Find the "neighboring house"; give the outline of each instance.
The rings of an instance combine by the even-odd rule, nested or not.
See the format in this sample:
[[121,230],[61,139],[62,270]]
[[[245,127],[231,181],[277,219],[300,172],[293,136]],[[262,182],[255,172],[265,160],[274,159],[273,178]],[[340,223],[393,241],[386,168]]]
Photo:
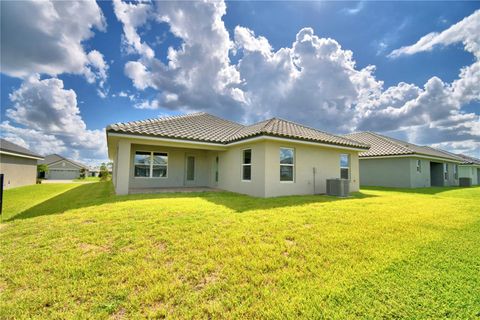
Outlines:
[[459,183],[459,166],[462,162],[462,159],[455,155],[450,155],[444,152],[428,147],[420,146],[372,132],[362,132],[344,135],[346,137],[370,145],[370,150],[360,153],[360,184],[363,186],[376,186],[410,188],[437,186],[457,186]]
[[43,157],[27,149],[3,139],[0,139],[0,173],[4,175],[4,189],[34,184],[36,183],[37,169],[37,161],[43,159]]
[[115,124],[106,128],[109,158],[114,162],[112,178],[117,194],[127,194],[135,189],[171,187],[212,187],[259,197],[266,197],[300,194],[325,193],[327,178],[349,178],[351,191],[359,190],[358,153],[368,149],[368,145],[330,134],[285,120],[275,118],[247,126],[222,119],[206,113],[196,113],[188,115]]
[[447,154],[455,157],[459,157],[462,161],[459,165],[459,178],[470,178],[472,182],[472,185],[480,185],[480,159],[479,159],[461,154],[455,154],[448,152],[444,150],[440,150],[436,149],[438,151],[443,152]]
[[43,178],[53,180],[68,180],[75,179],[80,177],[80,172],[83,168],[88,174],[88,167],[80,163],[71,160],[57,154],[47,155],[42,161],[39,161],[39,164],[44,164],[48,166],[48,171]]
[[89,167],[88,174],[89,177],[99,177],[100,169],[101,168],[97,166],[95,167]]
[[472,157],[467,156],[462,154],[457,155],[462,158],[464,160],[459,166],[459,177],[471,178],[472,182],[472,185],[480,185],[480,159]]

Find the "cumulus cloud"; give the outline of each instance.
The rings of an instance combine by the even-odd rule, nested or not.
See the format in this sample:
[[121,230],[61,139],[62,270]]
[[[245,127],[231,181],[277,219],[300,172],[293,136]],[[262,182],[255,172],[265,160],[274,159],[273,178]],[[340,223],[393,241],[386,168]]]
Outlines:
[[[404,83],[384,89],[383,82],[375,77],[375,66],[358,68],[351,51],[343,48],[336,40],[317,36],[312,28],[300,29],[291,46],[274,49],[266,38],[245,27],[235,26],[232,41],[222,20],[227,8],[223,2],[170,3],[126,4],[118,0],[114,4],[117,17],[123,24],[125,43],[140,58],[126,62],[125,73],[139,91],[154,88],[159,94],[152,100],[139,101],[134,107],[154,109],[161,107],[185,111],[201,110],[245,122],[251,122],[273,116],[277,116],[308,124],[315,127],[340,133],[355,130],[377,130],[385,133],[401,131],[415,142],[438,143],[434,137],[442,137],[443,141],[478,141],[478,115],[461,111],[464,105],[479,100],[479,61],[462,69],[457,80],[449,84],[434,76],[422,86]],[[393,51],[391,56],[396,57],[432,49],[437,46],[460,42],[478,58],[478,31],[479,11],[441,33],[433,33],[421,39],[417,44]],[[148,23],[168,23],[171,35],[183,41],[178,48],[170,47],[166,57],[161,57],[143,40],[138,30]],[[234,54],[238,62],[234,64],[229,59]]]
[[46,134],[40,131],[26,128],[21,128],[16,126],[12,126],[9,121],[0,122],[0,128],[6,140],[29,149],[41,155],[46,155],[54,153],[63,153],[67,151],[67,148],[63,142],[55,137],[54,135]]
[[[117,17],[124,25],[124,38],[130,48],[140,55],[140,59],[129,61],[125,66],[125,74],[130,78],[137,89],[155,88],[163,93],[157,99],[162,107],[173,109],[200,109],[223,115],[235,115],[239,117],[242,111],[243,94],[237,87],[240,82],[240,76],[235,67],[230,63],[229,54],[234,45],[230,38],[221,17],[226,13],[226,5],[222,2],[162,2],[138,5],[126,4],[120,1],[115,1],[114,6]],[[172,35],[182,40],[182,45],[178,48],[169,47],[167,57],[167,63],[156,57],[154,51],[141,39],[137,29],[148,21],[155,23],[168,23]]]
[[25,80],[19,88],[9,95],[13,106],[6,110],[6,116],[18,125],[12,125],[8,120],[2,123],[2,134],[12,139],[15,135],[31,148],[39,152],[44,153],[52,151],[61,153],[66,151],[69,155],[81,150],[83,156],[106,158],[106,145],[104,132],[100,130],[89,130],[81,117],[77,102],[76,93],[72,90],[64,89],[63,81],[57,78],[41,79],[36,75]]
[[13,77],[26,78],[36,73],[54,76],[64,73],[81,74],[90,82],[99,82],[102,93],[107,76],[108,67],[101,53],[95,50],[87,53],[81,43],[94,35],[92,29],[106,31],[106,22],[101,10],[94,0],[84,1],[2,1],[1,6],[1,31],[2,45],[0,50],[1,54],[1,68],[2,72]]

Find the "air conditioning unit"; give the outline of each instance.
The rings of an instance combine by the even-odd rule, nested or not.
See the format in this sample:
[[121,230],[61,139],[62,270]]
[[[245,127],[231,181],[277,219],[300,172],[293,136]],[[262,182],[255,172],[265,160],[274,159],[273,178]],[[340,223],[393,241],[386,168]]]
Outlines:
[[342,197],[348,197],[349,195],[349,182],[351,182],[347,179],[342,179],[337,178],[333,179],[327,179],[327,195]]
[[461,177],[460,179],[459,177],[459,186],[462,187],[471,187],[472,185],[472,179],[470,178],[465,177]]

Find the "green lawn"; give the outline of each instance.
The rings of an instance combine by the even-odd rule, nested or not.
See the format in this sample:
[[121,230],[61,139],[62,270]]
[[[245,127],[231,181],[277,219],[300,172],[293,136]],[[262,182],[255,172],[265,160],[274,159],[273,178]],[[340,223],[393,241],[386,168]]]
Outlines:
[[389,318],[427,319],[448,318],[471,319],[480,317],[480,189],[438,188],[410,190],[388,189],[367,189],[346,200],[323,196],[285,197],[270,199],[257,199],[230,193],[214,193],[114,196],[110,181],[84,184],[38,185],[10,190],[5,193],[4,222],[0,227],[0,319],[33,318],[113,318],[268,318],[294,319],[303,318]]

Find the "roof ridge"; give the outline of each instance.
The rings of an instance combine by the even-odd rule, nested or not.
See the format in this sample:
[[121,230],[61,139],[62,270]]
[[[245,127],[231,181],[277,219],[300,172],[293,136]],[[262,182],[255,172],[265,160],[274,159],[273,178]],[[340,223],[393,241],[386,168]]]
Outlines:
[[[411,153],[418,153],[416,152],[407,146],[404,145],[400,143],[401,140],[382,135],[375,132],[369,131],[364,131],[367,133],[375,136],[378,138],[388,142],[394,144],[399,147]],[[407,142],[406,143],[414,145],[414,144]]]

